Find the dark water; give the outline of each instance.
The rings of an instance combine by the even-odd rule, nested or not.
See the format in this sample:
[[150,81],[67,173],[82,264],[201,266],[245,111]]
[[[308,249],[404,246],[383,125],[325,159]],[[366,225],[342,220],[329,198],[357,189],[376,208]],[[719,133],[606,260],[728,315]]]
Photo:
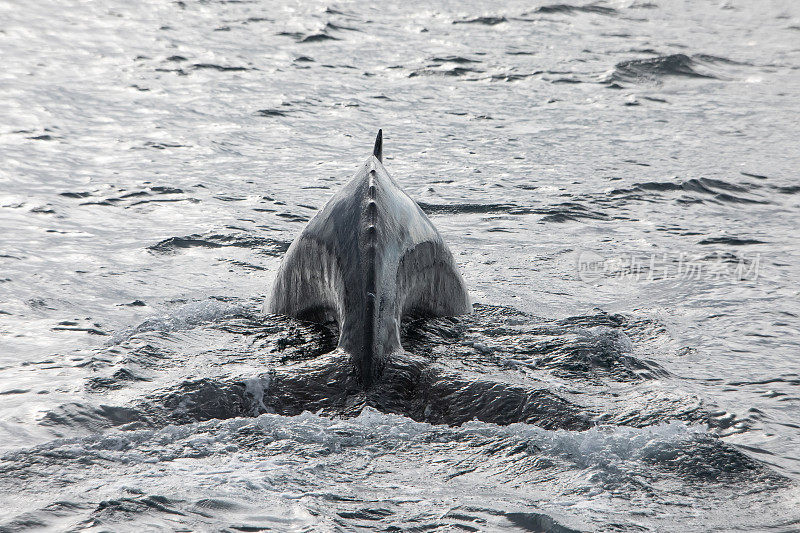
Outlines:
[[[612,1],[588,4],[447,2],[381,7],[357,3],[296,3],[185,1],[155,3],[0,3],[0,472],[0,530],[193,531],[439,530],[604,531],[800,531],[799,214],[800,10],[793,1],[744,2]],[[374,391],[361,391],[335,347],[335,331],[259,312],[283,253],[294,236],[368,155],[377,128],[384,128],[384,160],[388,170],[423,207],[450,245],[476,303],[474,314],[456,319],[408,320],[403,329],[404,354]]]

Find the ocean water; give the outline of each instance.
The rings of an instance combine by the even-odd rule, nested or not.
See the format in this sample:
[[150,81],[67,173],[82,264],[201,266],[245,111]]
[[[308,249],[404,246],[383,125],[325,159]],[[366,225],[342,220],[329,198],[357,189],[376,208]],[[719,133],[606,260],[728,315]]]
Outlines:
[[[798,124],[800,117],[800,6],[795,2],[641,0],[417,3],[215,1],[0,2],[0,531],[800,531],[800,206]],[[383,128],[385,167],[430,216],[453,251],[476,305],[472,315],[452,319],[408,320],[392,377],[372,392],[359,390],[329,328],[260,313],[261,304],[289,242],[368,156],[377,128]]]

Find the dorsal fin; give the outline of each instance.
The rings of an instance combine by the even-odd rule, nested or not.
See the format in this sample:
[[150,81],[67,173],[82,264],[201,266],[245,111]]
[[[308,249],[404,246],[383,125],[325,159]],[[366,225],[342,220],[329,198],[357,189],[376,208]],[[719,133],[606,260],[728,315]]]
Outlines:
[[375,142],[373,151],[373,155],[382,163],[382,129],[379,129]]

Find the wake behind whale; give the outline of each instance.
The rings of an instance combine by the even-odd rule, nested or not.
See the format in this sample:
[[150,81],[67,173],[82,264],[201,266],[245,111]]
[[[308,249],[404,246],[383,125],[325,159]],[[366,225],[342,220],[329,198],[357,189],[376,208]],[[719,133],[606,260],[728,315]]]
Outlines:
[[[311,220],[287,250],[262,314],[255,312],[256,299],[217,309],[212,302],[193,304],[166,319],[149,320],[129,332],[114,336],[105,358],[117,359],[117,345],[124,355],[107,376],[93,376],[86,387],[92,396],[121,388],[140,388],[143,397],[132,411],[72,403],[47,413],[41,423],[54,428],[74,425],[72,420],[90,420],[91,427],[151,427],[271,413],[293,417],[307,411],[337,418],[352,418],[368,407],[427,423],[457,425],[474,420],[497,424],[527,423],[547,429],[583,430],[609,423],[639,427],[674,419],[692,422],[711,420],[707,411],[692,398],[642,391],[612,394],[573,384],[581,381],[594,387],[605,382],[634,383],[669,376],[658,364],[629,355],[636,326],[617,316],[572,317],[560,324],[508,308],[477,304],[472,308],[467,290],[444,240],[417,204],[392,179],[382,164],[382,134],[379,130],[373,152],[346,186]],[[147,371],[150,366],[160,368],[174,351],[162,334],[202,325],[207,320],[238,341],[225,342],[219,365],[248,361],[242,372],[211,372],[187,365],[183,346],[181,366],[186,368],[185,379],[176,384],[173,376]],[[261,248],[265,238],[242,240]],[[731,420],[722,428],[738,427],[739,420]]]
[[267,312],[324,322],[333,320],[339,328],[338,347],[350,355],[362,383],[368,387],[381,375],[390,356],[401,351],[400,328],[402,317],[411,314],[430,316],[451,316],[469,313],[471,309],[468,293],[452,256],[440,234],[420,208],[389,175],[382,163],[382,131],[379,130],[372,154],[359,169],[349,184],[339,191],[309,223],[287,251],[265,308]]

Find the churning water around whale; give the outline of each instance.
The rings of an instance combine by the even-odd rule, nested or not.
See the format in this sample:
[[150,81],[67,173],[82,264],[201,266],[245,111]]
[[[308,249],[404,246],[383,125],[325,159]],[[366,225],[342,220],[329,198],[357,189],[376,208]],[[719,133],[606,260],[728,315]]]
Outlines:
[[[84,531],[355,531],[795,531],[800,529],[800,362],[797,148],[800,72],[800,10],[794,1],[655,1],[436,3],[373,6],[364,2],[177,1],[136,3],[111,1],[0,4],[0,225],[0,531],[57,530]],[[367,393],[354,383],[332,328],[260,313],[261,305],[290,241],[367,157],[377,128],[384,128],[384,165],[420,205],[447,241],[476,303],[473,315],[444,319],[407,318],[401,334],[406,354],[393,361],[381,383]]]

